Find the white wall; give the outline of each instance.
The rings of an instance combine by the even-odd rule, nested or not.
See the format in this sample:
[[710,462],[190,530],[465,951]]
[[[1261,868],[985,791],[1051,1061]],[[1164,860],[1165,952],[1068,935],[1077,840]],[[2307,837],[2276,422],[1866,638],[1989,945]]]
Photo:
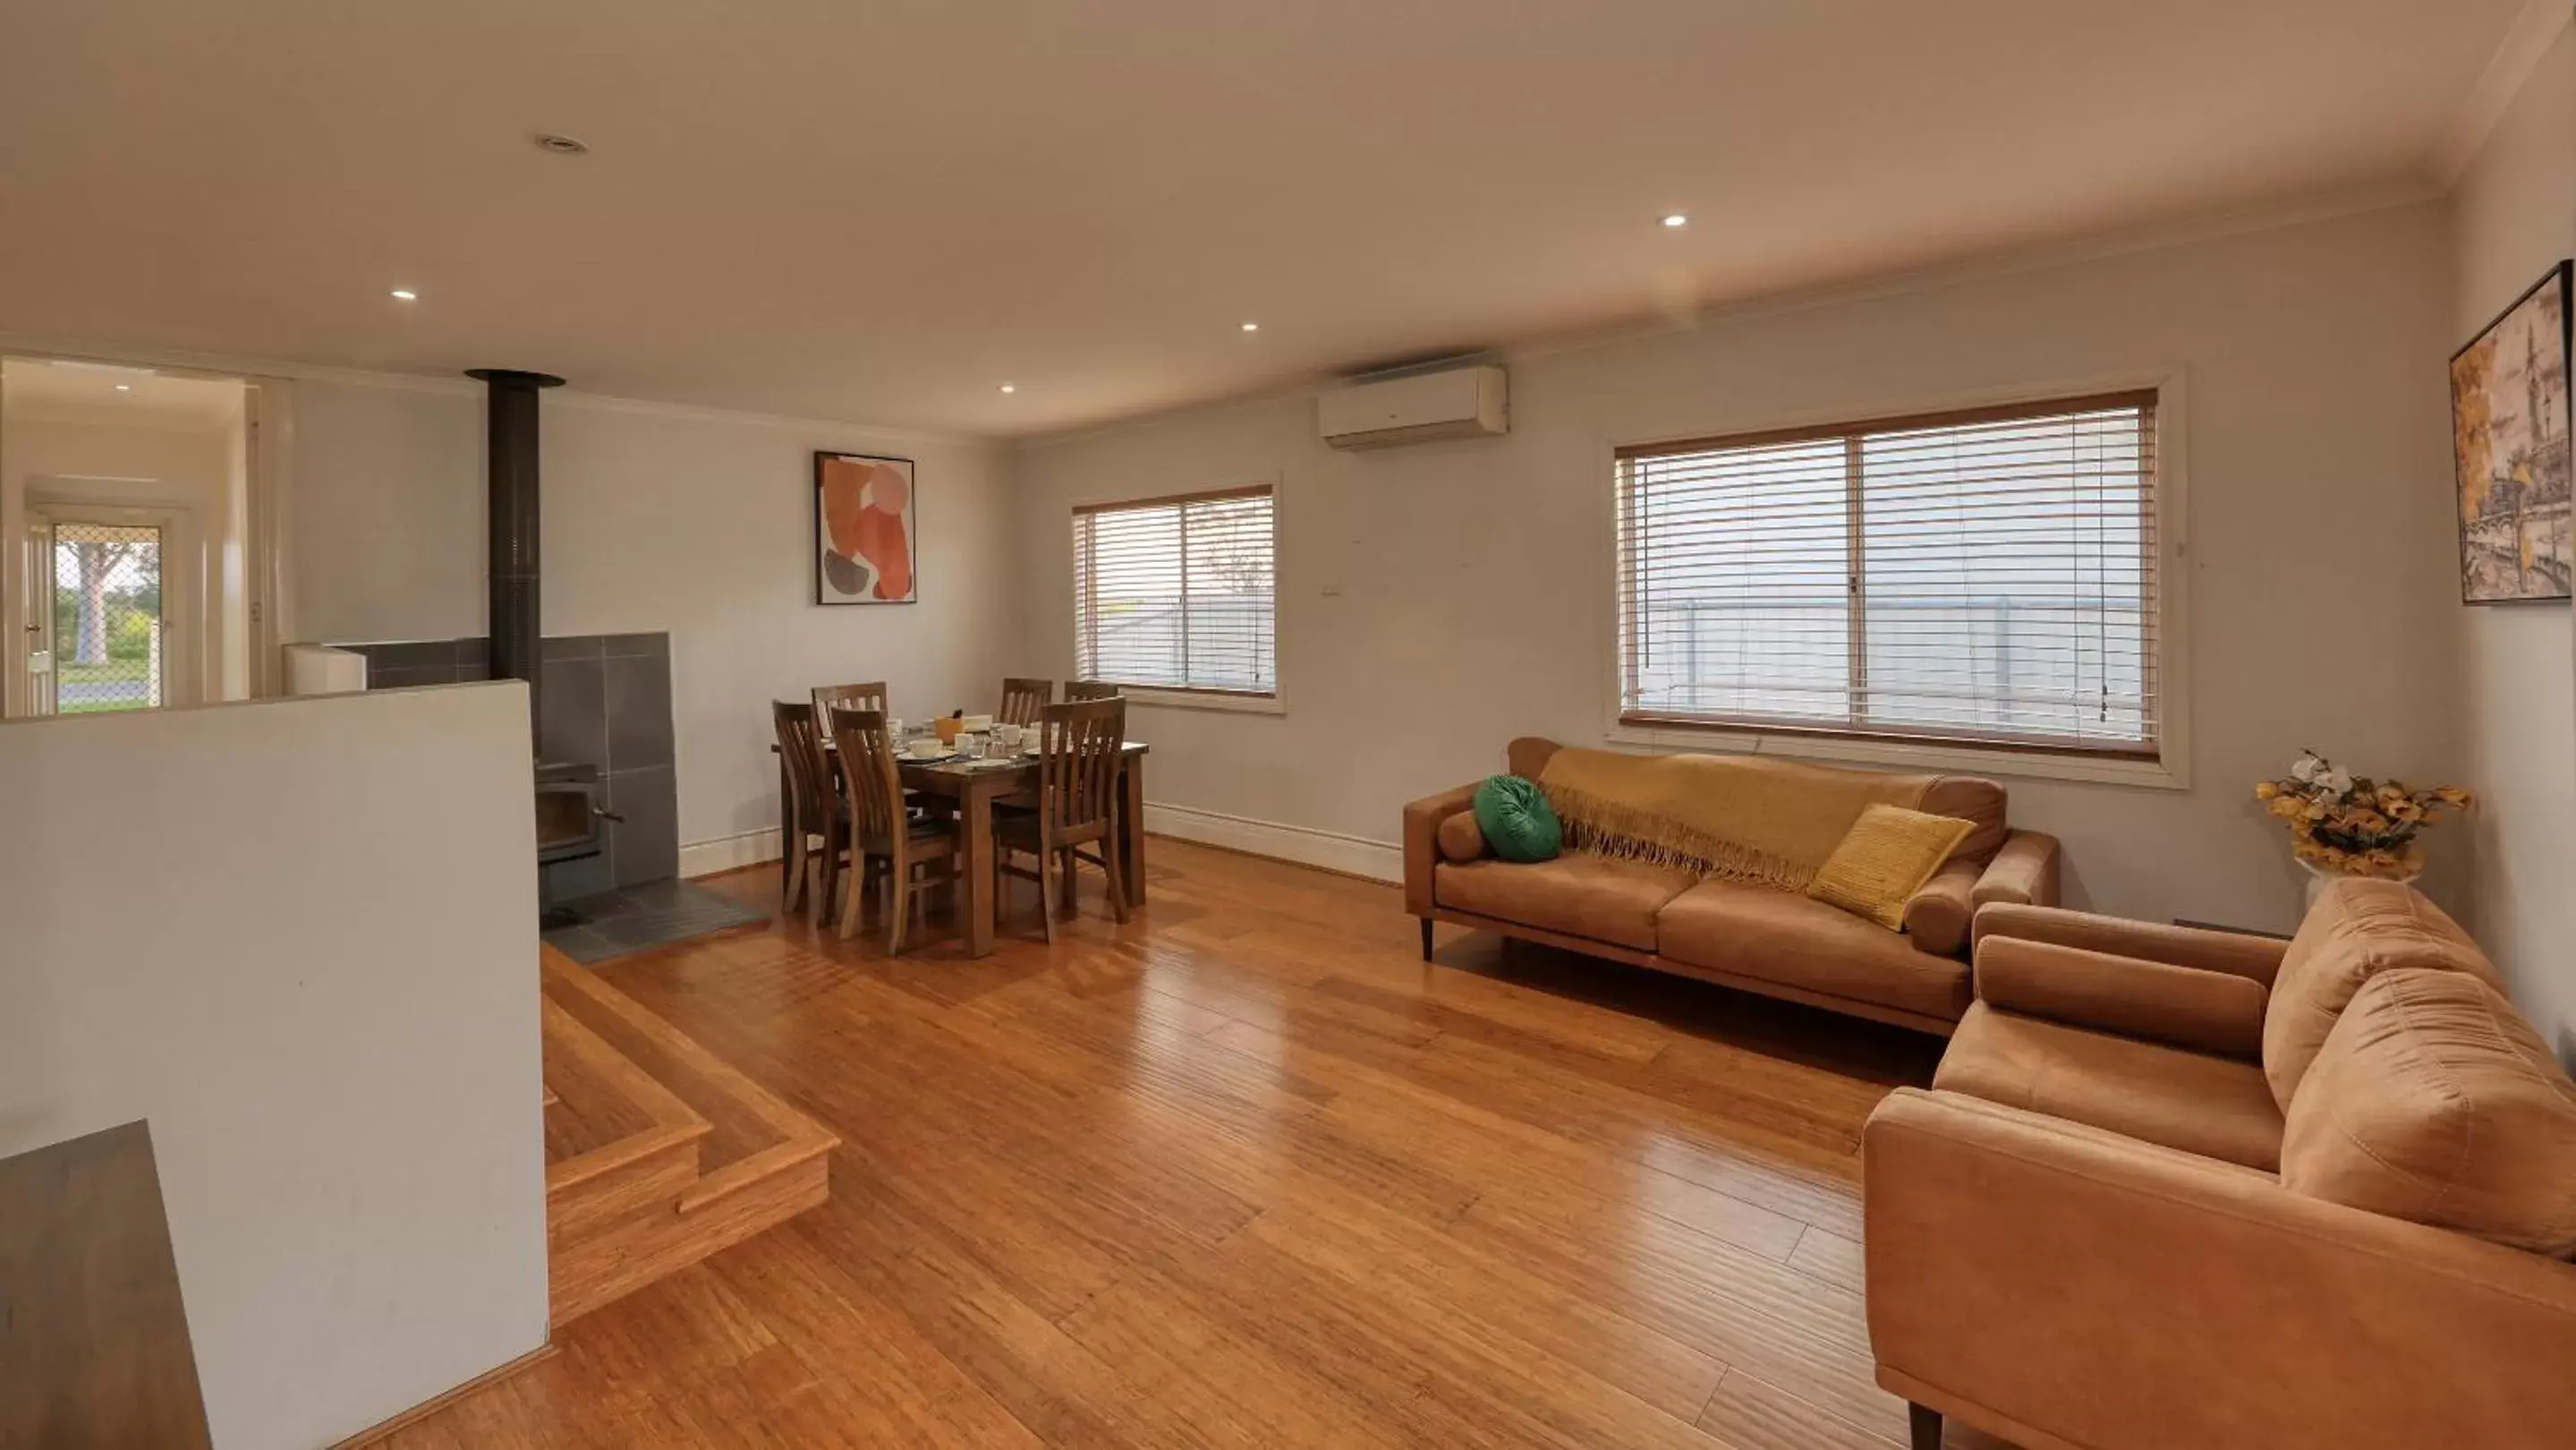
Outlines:
[[2003,391],[2073,388],[2179,369],[2187,449],[2192,781],[2188,792],[2010,778],[2015,821],[2064,836],[2073,898],[2121,914],[2282,928],[2295,919],[2300,890],[2282,838],[2253,808],[2249,788],[2311,744],[2370,772],[2442,778],[2458,766],[2446,695],[2452,540],[2443,362],[2451,333],[2443,213],[2429,204],[1870,298],[1721,318],[1701,330],[1515,359],[1510,437],[1347,455],[1321,446],[1306,397],[1218,406],[1022,446],[1018,517],[1033,667],[1071,673],[1069,508],[1076,503],[1274,479],[1281,489],[1281,717],[1139,707],[1137,733],[1157,745],[1150,797],[1203,811],[1393,842],[1403,801],[1495,770],[1503,742],[1524,733],[1599,744],[1607,721],[1612,647],[1610,449],[1615,443],[1904,413]]
[[[990,705],[1017,651],[1018,606],[999,446],[833,425],[625,403],[558,391],[543,403],[543,628],[550,635],[667,631],[672,635],[679,823],[684,869],[709,870],[770,848],[778,801],[768,701],[803,698],[817,684],[885,678],[901,714]],[[458,637],[485,629],[483,411],[477,392],[308,380],[295,384],[291,529],[295,637],[343,642]],[[812,454],[817,449],[909,456],[917,461],[921,601],[913,605],[817,607],[810,579]]]
[[534,897],[523,686],[503,684],[0,725],[0,1029],[0,1155],[144,1117],[151,1123],[195,1352],[217,1445],[225,1450],[301,1450],[334,1442],[542,1345],[548,1331]]
[[283,503],[288,605],[280,626],[287,640],[354,642],[457,638],[485,629],[484,438],[480,395],[468,388],[309,380],[290,383],[292,433]]
[[[2465,607],[2450,607],[2465,679],[2459,696],[2465,715],[2466,769],[2484,804],[2473,823],[2477,844],[2472,927],[2511,977],[2518,998],[2562,1056],[2576,1058],[2576,663],[2567,604]],[[2563,30],[2459,183],[2453,198],[2454,270],[2450,343],[2464,343],[2559,260],[2576,253],[2576,30]]]

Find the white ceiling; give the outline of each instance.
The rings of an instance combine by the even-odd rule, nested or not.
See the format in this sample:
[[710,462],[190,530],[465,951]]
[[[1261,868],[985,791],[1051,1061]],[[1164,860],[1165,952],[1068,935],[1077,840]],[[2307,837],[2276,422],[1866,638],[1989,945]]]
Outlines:
[[[563,372],[589,392],[990,434],[1030,432],[1286,383],[1375,361],[1525,340],[1712,303],[2349,189],[2424,180],[2524,0],[932,0],[412,0],[17,0],[0,8],[0,332],[429,373],[487,364]],[[593,154],[559,159],[529,144],[538,130],[578,135]]]
[[96,366],[14,357],[0,360],[0,407],[9,419],[43,419],[105,425],[129,425],[159,430],[219,432],[241,416],[245,390],[241,381],[174,376],[154,370]]

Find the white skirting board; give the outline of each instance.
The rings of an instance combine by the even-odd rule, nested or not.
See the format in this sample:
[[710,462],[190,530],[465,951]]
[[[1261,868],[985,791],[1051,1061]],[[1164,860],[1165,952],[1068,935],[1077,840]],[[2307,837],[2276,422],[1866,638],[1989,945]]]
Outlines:
[[684,878],[702,877],[778,860],[781,852],[781,833],[776,826],[699,842],[682,844],[679,851],[679,874]]
[[1403,878],[1403,852],[1398,845],[1343,834],[1172,805],[1147,802],[1145,823],[1149,832],[1381,881],[1400,882]]
[[[1402,880],[1402,854],[1400,846],[1359,837],[1149,801],[1145,812],[1148,832],[1382,881],[1395,882]],[[705,876],[777,860],[780,834],[774,827],[682,845],[679,870],[684,878]]]

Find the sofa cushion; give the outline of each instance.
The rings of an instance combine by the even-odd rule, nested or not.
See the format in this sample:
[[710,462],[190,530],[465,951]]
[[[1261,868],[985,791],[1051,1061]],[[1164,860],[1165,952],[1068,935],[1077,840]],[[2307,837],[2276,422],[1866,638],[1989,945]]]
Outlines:
[[1648,952],[1656,949],[1656,912],[1697,879],[1686,870],[1571,852],[1548,861],[1522,864],[1490,859],[1465,863],[1443,862],[1435,872],[1435,900],[1439,906]]
[[1881,804],[1868,806],[1806,887],[1807,896],[1872,921],[1890,931],[1902,931],[1908,902],[1950,858],[1955,846],[1976,828],[1972,822]]
[[1507,744],[1506,751],[1506,765],[1508,773],[1536,781],[1541,776],[1549,760],[1562,748],[1557,742],[1541,737],[1518,737]]
[[2311,1065],[2288,1114],[2282,1158],[2282,1182],[2291,1189],[2366,1210],[2476,1234],[2511,1246],[2563,1257],[2576,1253],[2576,1088],[2537,1033],[2503,996],[2467,971],[2418,969],[2381,972],[2359,987]]
[[1916,808],[1927,813],[1970,821],[1975,828],[1951,850],[1951,860],[1988,860],[2007,839],[2007,795],[2004,787],[1991,779],[1945,775],[1935,777]]
[[1969,944],[1976,908],[1972,894],[1985,867],[1981,864],[1954,856],[1903,905],[1902,929],[1918,950],[1949,956],[1962,953]]
[[1710,880],[1691,887],[1662,908],[1658,922],[1659,953],[1680,963],[1955,1021],[1970,999],[1968,968],[1963,962],[1916,949],[1905,937],[1806,896],[1747,884]]
[[2284,1124],[2261,1070],[2253,1064],[2013,1014],[1980,1001],[1969,1008],[1936,1071],[1932,1087],[2086,1124],[2182,1151],[2269,1171],[2279,1166]]
[[1508,774],[1491,776],[1478,786],[1473,798],[1473,812],[1478,827],[1495,854],[1508,861],[1530,863],[1552,859],[1561,853],[1564,832],[1547,797],[1535,781]]
[[1473,810],[1457,812],[1443,820],[1437,828],[1435,839],[1442,857],[1446,860],[1456,862],[1474,861],[1491,853]]
[[2463,970],[2501,991],[2505,984],[2474,943],[2444,912],[2403,882],[2350,878],[2330,884],[2306,914],[2275,975],[2264,1024],[2263,1061],[2277,1104],[2286,1112],[2304,1075],[2358,987],[2379,972],[2402,969]]

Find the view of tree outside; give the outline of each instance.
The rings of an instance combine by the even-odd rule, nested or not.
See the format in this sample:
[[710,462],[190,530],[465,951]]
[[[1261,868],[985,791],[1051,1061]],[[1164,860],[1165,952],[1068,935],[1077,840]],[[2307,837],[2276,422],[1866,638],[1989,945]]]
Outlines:
[[159,631],[162,614],[160,530],[153,528],[63,522],[55,528],[54,644],[57,713],[85,713],[153,707],[163,702]]

